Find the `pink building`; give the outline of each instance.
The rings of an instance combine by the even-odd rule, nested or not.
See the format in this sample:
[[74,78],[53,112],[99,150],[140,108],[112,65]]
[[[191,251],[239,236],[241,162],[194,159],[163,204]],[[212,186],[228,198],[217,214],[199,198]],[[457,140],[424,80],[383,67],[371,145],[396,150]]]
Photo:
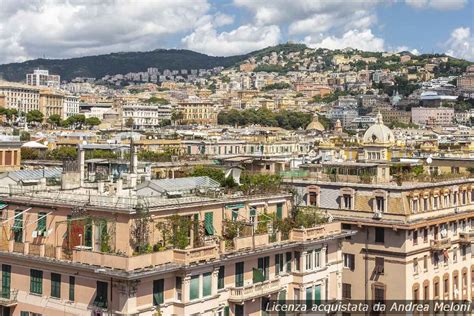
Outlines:
[[423,125],[442,126],[451,125],[453,121],[454,115],[454,109],[452,108],[441,107],[437,108],[417,107],[412,109],[412,123],[419,125]]

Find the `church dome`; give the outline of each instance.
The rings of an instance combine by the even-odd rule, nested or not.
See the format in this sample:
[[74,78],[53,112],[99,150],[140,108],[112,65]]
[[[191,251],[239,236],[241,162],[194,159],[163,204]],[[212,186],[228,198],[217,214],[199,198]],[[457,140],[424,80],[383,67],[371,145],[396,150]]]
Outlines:
[[324,126],[319,122],[318,117],[319,116],[315,116],[312,121],[313,122],[310,122],[306,128],[307,131],[314,130],[322,132],[325,130]]
[[363,137],[363,143],[367,145],[373,145],[371,144],[380,145],[390,145],[395,143],[395,138],[393,133],[383,122],[383,117],[379,112],[376,117],[376,123],[371,126],[367,129]]

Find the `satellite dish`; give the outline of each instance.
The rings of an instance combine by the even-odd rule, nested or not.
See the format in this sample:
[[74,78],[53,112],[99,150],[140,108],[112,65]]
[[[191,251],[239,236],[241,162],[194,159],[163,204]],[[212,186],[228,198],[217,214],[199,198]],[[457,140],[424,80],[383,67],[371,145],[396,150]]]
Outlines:
[[431,155],[426,159],[427,164],[432,164],[433,161]]

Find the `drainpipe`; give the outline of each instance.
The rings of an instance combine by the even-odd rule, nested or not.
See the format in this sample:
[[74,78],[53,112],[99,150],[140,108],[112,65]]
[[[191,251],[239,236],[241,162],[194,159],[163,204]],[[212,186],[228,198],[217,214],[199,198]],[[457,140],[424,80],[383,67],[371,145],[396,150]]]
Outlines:
[[[364,248],[365,254],[365,297],[365,302],[367,305],[368,301],[368,296],[369,292],[368,285],[368,247],[369,229],[367,225],[365,229],[366,230],[365,249]],[[366,315],[368,315],[368,312],[366,312]]]

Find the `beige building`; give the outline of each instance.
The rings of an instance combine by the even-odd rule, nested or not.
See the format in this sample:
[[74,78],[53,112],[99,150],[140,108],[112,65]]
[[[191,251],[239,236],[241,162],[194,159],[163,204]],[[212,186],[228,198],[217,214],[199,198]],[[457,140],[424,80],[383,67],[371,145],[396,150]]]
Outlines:
[[[121,196],[93,194],[78,190],[50,192],[9,187],[1,189],[3,222],[0,246],[0,262],[2,266],[2,298],[0,302],[3,315],[39,314],[52,316],[58,315],[259,315],[269,299],[290,299],[333,300],[340,299],[342,294],[342,256],[340,241],[355,232],[341,230],[340,223],[333,222],[309,228],[294,229],[284,234],[273,229],[265,218],[286,218],[291,207],[291,195],[275,193],[252,196],[240,196],[191,195],[179,197],[171,191],[172,198],[153,196],[130,199],[128,192]],[[101,186],[100,192],[122,192],[121,183]],[[236,235],[232,227],[241,227]]]
[[189,123],[194,122],[200,124],[217,124],[217,116],[218,112],[215,104],[211,102],[203,101],[197,101],[187,100],[189,101],[178,102],[178,110],[184,114],[183,120]]
[[21,163],[21,144],[20,140],[18,136],[12,136],[0,135],[0,172],[4,172],[8,171],[19,170]]
[[40,92],[39,88],[34,87],[11,82],[0,81],[0,93],[3,97],[3,103],[5,108],[14,109],[26,113],[32,110],[39,110],[39,106]]
[[39,110],[43,113],[45,122],[51,115],[57,114],[62,118],[64,117],[65,95],[48,89],[49,90],[45,89],[40,91]]
[[452,108],[441,107],[437,108],[419,107],[413,107],[411,111],[412,115],[412,123],[419,125],[442,126],[447,126],[452,125],[454,116],[454,109]]

